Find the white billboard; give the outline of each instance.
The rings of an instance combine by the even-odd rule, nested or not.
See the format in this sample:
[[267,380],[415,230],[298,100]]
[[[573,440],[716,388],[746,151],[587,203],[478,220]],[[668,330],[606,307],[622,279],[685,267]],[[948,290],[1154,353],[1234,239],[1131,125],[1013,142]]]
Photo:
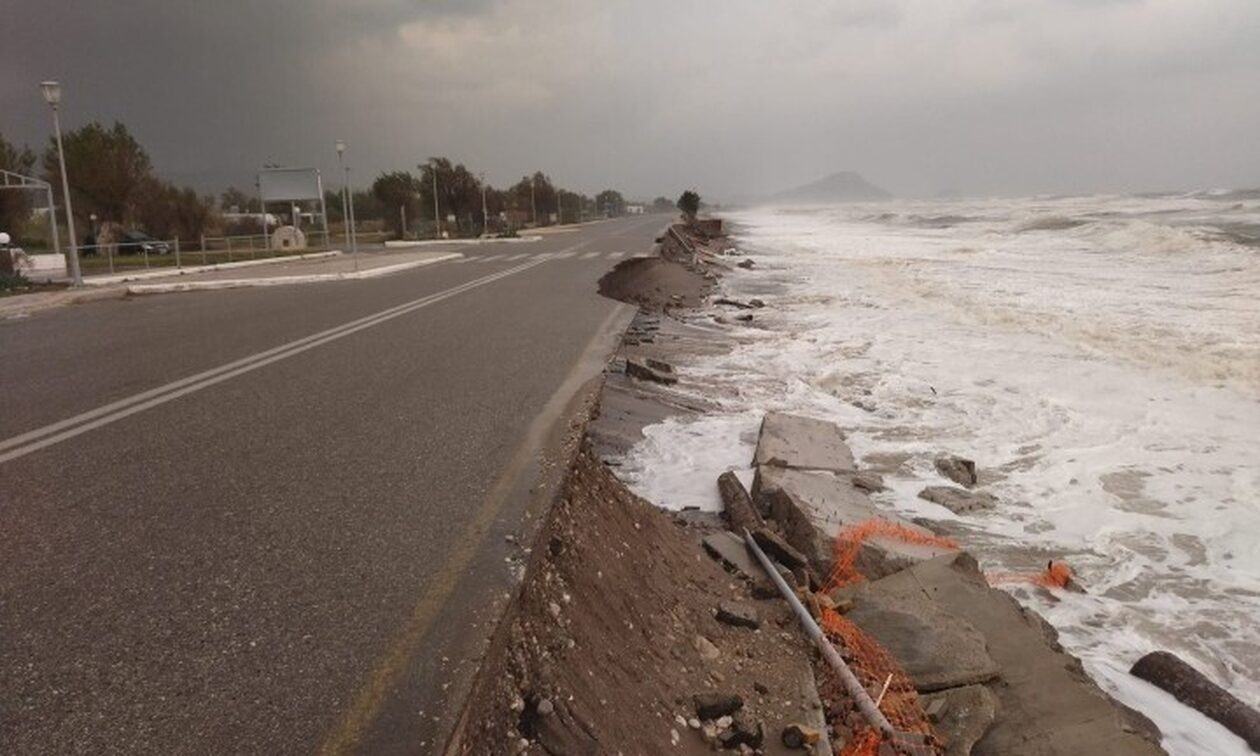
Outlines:
[[304,168],[295,168],[291,169],[268,169],[259,173],[259,184],[263,202],[284,201],[289,202],[321,199],[319,173],[316,169]]

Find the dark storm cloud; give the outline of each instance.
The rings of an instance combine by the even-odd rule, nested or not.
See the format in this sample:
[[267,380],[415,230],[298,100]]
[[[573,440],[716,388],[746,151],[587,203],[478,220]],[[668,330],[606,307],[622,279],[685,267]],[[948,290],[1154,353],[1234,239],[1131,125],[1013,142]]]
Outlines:
[[206,188],[245,182],[260,163],[334,165],[333,139],[346,138],[358,176],[405,166],[439,153],[467,162],[500,184],[540,167],[570,186],[590,191],[612,183],[644,196],[695,184],[710,195],[771,191],[839,169],[855,169],[901,193],[932,193],[945,187],[977,192],[1024,192],[1260,184],[1260,44],[1260,2],[1235,0],[1194,3],[1175,0],[908,0],[663,2],[315,0],[77,2],[8,0],[0,10],[0,132],[42,146],[49,122],[36,82],[59,77],[66,86],[66,125],[118,119],[131,126],[164,174]]

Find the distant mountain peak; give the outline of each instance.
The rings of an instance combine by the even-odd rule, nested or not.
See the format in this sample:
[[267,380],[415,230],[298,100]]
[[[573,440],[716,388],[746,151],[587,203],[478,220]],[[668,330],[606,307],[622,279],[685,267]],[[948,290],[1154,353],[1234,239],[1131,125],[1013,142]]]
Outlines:
[[823,204],[840,202],[869,201],[890,199],[892,195],[883,189],[870,183],[856,171],[839,171],[821,179],[771,196],[766,201],[771,204]]

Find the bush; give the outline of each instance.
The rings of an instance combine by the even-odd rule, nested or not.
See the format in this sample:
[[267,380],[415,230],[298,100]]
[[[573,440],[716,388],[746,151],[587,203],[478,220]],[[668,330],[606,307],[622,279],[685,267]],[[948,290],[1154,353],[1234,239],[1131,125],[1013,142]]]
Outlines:
[[0,272],[0,293],[6,294],[18,289],[24,289],[28,287],[29,283],[20,272]]

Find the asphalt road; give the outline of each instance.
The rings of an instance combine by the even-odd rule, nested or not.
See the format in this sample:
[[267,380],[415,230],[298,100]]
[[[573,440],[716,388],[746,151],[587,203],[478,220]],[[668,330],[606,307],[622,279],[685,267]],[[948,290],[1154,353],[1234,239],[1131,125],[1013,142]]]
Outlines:
[[521,554],[503,536],[528,531],[549,438],[584,379],[598,372],[629,309],[596,295],[594,282],[623,255],[647,253],[663,219],[606,221],[529,244],[467,247],[464,261],[440,263],[376,280],[151,296],[73,306],[0,325],[0,753],[429,753],[439,746],[502,602]]

